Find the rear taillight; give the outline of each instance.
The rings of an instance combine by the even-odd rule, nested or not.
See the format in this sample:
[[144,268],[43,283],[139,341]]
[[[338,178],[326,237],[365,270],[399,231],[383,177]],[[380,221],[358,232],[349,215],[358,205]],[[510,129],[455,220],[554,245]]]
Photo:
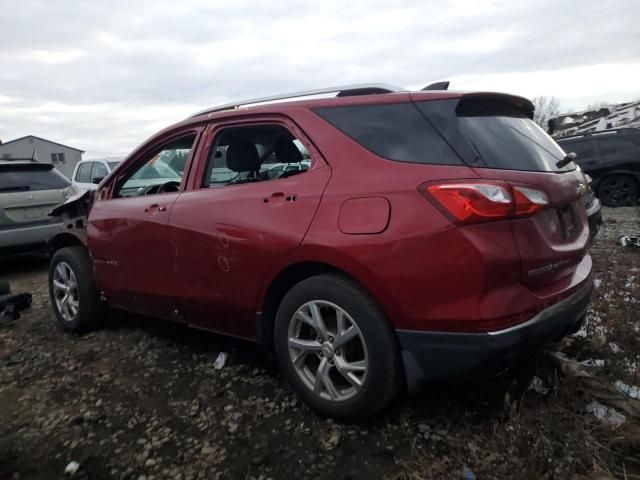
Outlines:
[[547,195],[541,191],[527,187],[517,186],[513,186],[512,190],[514,194],[515,214],[517,216],[529,215],[537,212],[544,208],[549,202]]
[[529,187],[517,186],[501,181],[464,181],[466,182],[425,184],[418,188],[428,199],[435,200],[435,204],[459,223],[473,223],[505,219],[533,214],[544,208],[548,203],[548,197],[544,192]]

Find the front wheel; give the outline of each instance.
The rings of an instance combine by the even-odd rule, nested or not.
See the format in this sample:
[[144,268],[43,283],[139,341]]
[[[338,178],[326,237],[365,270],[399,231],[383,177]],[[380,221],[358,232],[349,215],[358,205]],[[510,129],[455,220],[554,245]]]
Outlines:
[[636,182],[630,175],[620,174],[614,174],[606,177],[602,180],[598,188],[598,195],[603,204],[610,207],[631,206],[635,206],[638,199],[638,186]]
[[351,280],[338,275],[328,274],[310,278],[294,286],[284,298],[278,310],[275,328],[275,348],[282,370],[296,392],[306,403],[320,414],[346,420],[351,420],[370,416],[388,405],[395,396],[402,378],[400,359],[394,333],[385,317],[367,293]]
[[107,305],[100,301],[98,292],[94,286],[91,261],[87,249],[79,245],[60,249],[54,253],[49,268],[49,290],[51,303],[55,314],[61,326],[66,330],[76,332],[88,331],[97,327],[101,324],[106,313]]

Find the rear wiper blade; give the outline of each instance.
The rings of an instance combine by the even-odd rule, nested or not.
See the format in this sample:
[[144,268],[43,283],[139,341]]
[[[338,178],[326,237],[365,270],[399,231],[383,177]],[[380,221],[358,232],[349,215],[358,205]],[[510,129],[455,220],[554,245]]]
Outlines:
[[22,185],[24,186],[14,186],[0,187],[0,191],[26,191],[30,190],[30,186]]
[[575,152],[570,152],[561,160],[556,163],[556,167],[558,168],[562,168],[579,157],[578,156]]

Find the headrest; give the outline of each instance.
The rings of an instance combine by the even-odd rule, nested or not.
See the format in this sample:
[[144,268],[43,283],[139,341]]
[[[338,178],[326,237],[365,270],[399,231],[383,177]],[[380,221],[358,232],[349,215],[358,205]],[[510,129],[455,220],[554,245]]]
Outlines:
[[235,172],[252,172],[260,170],[260,158],[257,150],[255,144],[248,142],[236,142],[229,144],[226,153],[226,158],[227,168]]
[[297,163],[302,161],[303,157],[300,151],[295,145],[293,141],[285,138],[280,138],[277,142],[274,147],[274,152],[276,156],[277,161],[281,163]]

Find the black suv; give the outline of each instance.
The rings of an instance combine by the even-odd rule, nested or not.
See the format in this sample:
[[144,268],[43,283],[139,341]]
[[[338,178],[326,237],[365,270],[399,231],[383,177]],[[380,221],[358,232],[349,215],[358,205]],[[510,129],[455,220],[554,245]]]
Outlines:
[[640,128],[626,128],[622,129],[612,129],[560,138],[556,140],[567,153],[572,152],[577,154],[577,162],[585,172],[589,174],[593,179],[592,187],[604,205],[615,207],[620,206],[637,205],[640,188]]

